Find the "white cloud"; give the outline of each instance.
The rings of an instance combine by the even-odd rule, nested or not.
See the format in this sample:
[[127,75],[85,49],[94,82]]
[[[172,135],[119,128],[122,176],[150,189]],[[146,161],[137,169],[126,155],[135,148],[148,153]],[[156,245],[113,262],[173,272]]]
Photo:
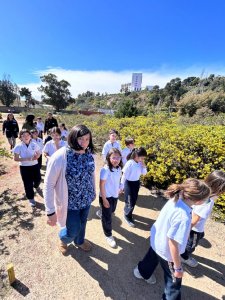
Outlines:
[[[139,72],[143,73],[143,81],[142,86],[144,87],[148,85],[158,85],[163,88],[167,82],[176,77],[183,79],[189,76],[200,76],[204,69],[200,67],[191,67],[181,71],[169,69],[164,67],[157,71],[129,70],[131,71],[103,71],[99,70],[93,71],[69,70],[64,69],[60,68],[54,68],[50,67],[45,70],[40,70],[34,73],[35,76],[39,78],[40,76],[45,74],[52,73],[56,75],[59,80],[64,79],[68,81],[71,85],[70,91],[73,97],[75,97],[80,93],[86,92],[88,90],[95,92],[106,93],[115,93],[119,92],[121,84],[131,82],[132,72]],[[41,85],[41,80],[37,83],[29,83],[21,84],[20,87],[25,86],[29,88],[32,92],[33,97],[40,101],[42,95],[38,92],[37,87]],[[212,73],[217,74],[224,75],[224,68],[211,68],[204,71],[204,77]]]

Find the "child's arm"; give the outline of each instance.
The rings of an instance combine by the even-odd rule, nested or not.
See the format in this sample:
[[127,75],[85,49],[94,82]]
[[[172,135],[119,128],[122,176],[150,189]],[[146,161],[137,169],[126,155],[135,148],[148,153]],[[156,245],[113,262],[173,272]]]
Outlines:
[[191,227],[193,227],[198,223],[201,218],[201,217],[196,214],[193,212],[192,211],[192,216]]
[[174,276],[177,278],[182,278],[183,276],[183,270],[181,264],[180,256],[179,252],[178,243],[174,240],[169,238],[169,247],[172,258],[174,265]]
[[103,200],[103,204],[105,208],[109,208],[110,206],[110,205],[106,197],[105,185],[106,181],[107,180],[104,180],[100,179],[100,190],[101,196]]
[[22,158],[18,156],[20,155],[18,153],[14,153],[14,161],[22,162],[25,161],[32,161],[37,159],[33,157]]

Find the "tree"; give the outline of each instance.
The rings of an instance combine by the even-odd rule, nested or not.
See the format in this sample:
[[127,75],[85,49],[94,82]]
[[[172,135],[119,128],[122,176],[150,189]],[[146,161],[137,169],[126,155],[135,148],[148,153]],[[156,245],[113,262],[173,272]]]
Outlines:
[[46,85],[41,85],[38,89],[39,91],[44,93],[46,95],[42,95],[42,99],[44,103],[51,105],[58,111],[67,107],[73,100],[71,96],[71,94],[68,88],[69,86],[70,88],[70,84],[65,80],[58,81],[56,75],[50,73],[47,75],[41,76],[41,81]]
[[29,108],[32,103],[32,98],[31,94],[32,94],[30,90],[28,88],[24,87],[19,91],[21,97],[23,97],[24,96],[26,100],[25,99],[26,107],[28,107]]
[[138,110],[135,104],[134,100],[130,99],[128,99],[120,104],[117,111],[116,110],[115,116],[119,118],[126,117],[130,117],[137,116],[138,114]]
[[17,97],[16,91],[15,89],[15,85],[10,81],[10,77],[5,76],[4,75],[3,80],[0,81],[0,99],[3,105],[7,106],[8,107],[12,104]]

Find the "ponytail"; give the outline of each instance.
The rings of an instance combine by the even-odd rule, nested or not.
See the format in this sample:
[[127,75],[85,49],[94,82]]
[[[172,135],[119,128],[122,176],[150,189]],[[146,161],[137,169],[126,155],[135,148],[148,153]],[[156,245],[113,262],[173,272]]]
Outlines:
[[177,201],[180,197],[185,200],[190,200],[194,202],[207,200],[206,199],[210,197],[211,190],[205,182],[197,179],[193,179],[191,178],[186,180],[181,184],[173,184],[169,187],[165,193],[166,198],[167,197],[172,198],[174,197],[174,201]]
[[141,157],[145,157],[147,156],[147,152],[146,152],[145,148],[141,147],[139,148],[133,148],[130,154],[128,154],[127,159],[127,160],[134,159],[135,159],[136,156]]

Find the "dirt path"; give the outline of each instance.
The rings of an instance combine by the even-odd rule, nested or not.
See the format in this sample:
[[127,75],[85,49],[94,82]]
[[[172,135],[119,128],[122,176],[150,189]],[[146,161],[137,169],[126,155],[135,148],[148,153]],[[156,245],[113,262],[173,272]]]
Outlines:
[[[58,228],[47,227],[42,195],[36,195],[38,205],[36,209],[31,209],[24,197],[22,184],[17,163],[9,159],[2,159],[5,167],[5,173],[0,178],[0,257],[0,297],[7,299],[35,299],[47,300],[52,299],[56,300],[93,299],[113,299],[118,300],[127,299],[144,300],[142,299],[160,300],[163,288],[163,275],[159,266],[156,271],[157,285],[150,286],[144,282],[133,277],[132,271],[137,262],[142,258],[149,246],[149,228],[156,218],[164,202],[162,198],[155,198],[146,188],[141,188],[138,203],[135,209],[136,228],[129,228],[122,222],[123,208],[123,198],[119,202],[113,222],[114,235],[118,244],[118,249],[112,249],[107,246],[100,223],[95,214],[98,207],[98,200],[94,201],[90,212],[86,236],[93,243],[93,250],[89,253],[84,253],[71,245],[69,249],[69,254],[65,257],[60,254],[57,249],[58,237],[57,239]],[[187,268],[183,282],[183,299],[225,299],[225,278],[223,272],[225,272],[225,256],[224,243],[225,229],[224,225],[210,220],[206,227],[206,237],[197,249],[195,257],[201,264],[195,269]],[[6,277],[6,265],[11,262],[15,265],[16,276],[18,280],[14,288],[8,285]],[[100,157],[97,157],[97,178],[102,164]]]

